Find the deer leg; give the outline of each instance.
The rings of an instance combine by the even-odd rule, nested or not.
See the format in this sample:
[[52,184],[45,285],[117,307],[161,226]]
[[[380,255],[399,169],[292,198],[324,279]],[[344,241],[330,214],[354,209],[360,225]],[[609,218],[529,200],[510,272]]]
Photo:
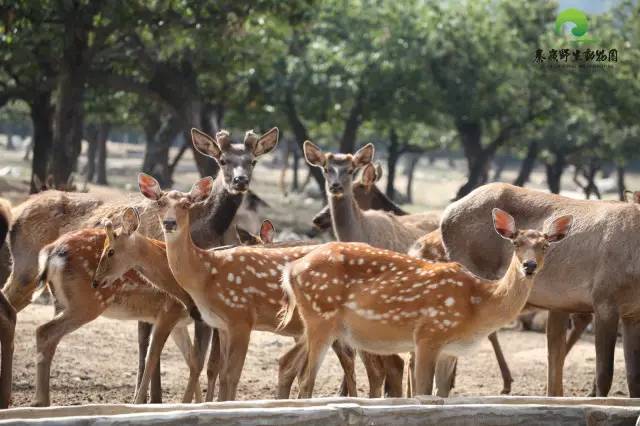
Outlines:
[[571,314],[571,318],[573,323],[573,326],[568,335],[566,345],[566,356],[575,344],[580,338],[584,331],[591,322],[592,320],[592,314],[589,313],[585,314]]
[[566,350],[566,328],[568,317],[567,313],[555,311],[549,311],[547,323],[547,334],[548,365],[547,396],[563,396],[563,368]]
[[630,397],[635,398],[640,397],[640,323],[637,319],[622,318],[623,329],[623,341],[625,361],[627,382]]
[[438,358],[436,363],[435,372],[436,395],[440,397],[448,397],[454,381],[457,362],[457,357],[444,354],[441,354]]
[[0,409],[8,408],[11,400],[12,380],[12,365],[14,349],[14,341],[16,318],[16,311],[10,304],[4,295],[0,291],[0,342],[2,355],[1,356],[0,379]]
[[134,399],[135,404],[144,403],[152,376],[159,369],[161,353],[168,337],[179,318],[179,312],[173,312],[164,312],[158,316],[152,329],[151,342],[149,350],[146,357],[145,364],[142,377]]
[[332,334],[334,328],[323,322],[315,323],[310,321],[306,325],[306,330],[304,339],[307,343],[306,352],[306,364],[305,362],[303,377],[300,383],[298,398],[311,398],[317,374],[328,349],[331,344],[335,339]]
[[[207,352],[212,338],[213,329],[204,322],[200,320],[194,320],[194,351],[197,355],[198,369],[201,372],[206,361]],[[196,392],[201,392],[199,388]]]
[[[134,402],[137,396],[145,369],[146,360],[152,331],[152,324],[140,321],[138,323],[138,342],[139,352],[138,369],[136,383],[136,388],[134,394]],[[151,403],[161,403],[161,390],[160,369],[154,369],[154,376],[152,377],[151,388]],[[143,403],[147,401],[147,395],[145,391]]]
[[614,363],[614,354],[617,337],[618,323],[619,319],[616,309],[610,305],[596,307],[595,314],[595,322],[596,368],[596,396],[602,397],[606,397],[610,389],[613,377]]
[[220,378],[221,388],[224,381],[225,393],[218,396],[218,401],[235,400],[236,396],[237,388],[246,357],[251,333],[251,325],[234,324],[228,331],[228,342],[226,348],[227,354]]
[[183,357],[189,368],[189,379],[182,401],[184,403],[190,403],[195,396],[195,403],[202,403],[202,395],[199,388],[199,379],[202,368],[198,364],[197,353],[194,349],[186,326],[174,326],[170,336],[178,347]]
[[439,349],[434,347],[426,340],[421,340],[416,343],[415,360],[416,379],[415,390],[415,395],[430,395],[432,394],[435,369],[438,358]]
[[415,386],[415,352],[410,353],[409,365],[407,373],[407,397],[413,397],[413,390]]
[[214,329],[211,337],[211,347],[207,367],[207,376],[208,380],[205,401],[209,402],[213,401],[213,396],[214,396],[216,380],[220,372],[221,362],[220,337],[217,329]]
[[503,353],[497,336],[497,332],[492,332],[488,337],[492,345],[500,370],[503,381],[503,389],[501,390],[501,394],[510,394],[513,381],[511,373]]
[[381,358],[384,368],[385,374],[384,391],[385,397],[402,397],[402,384],[404,369],[404,360],[398,355],[390,355],[382,356]]
[[378,398],[382,397],[382,388],[384,381],[384,369],[381,358],[380,356],[374,355],[364,351],[358,351],[361,361],[363,362],[369,383],[369,398]]
[[340,392],[340,396],[346,396],[357,397],[357,390],[355,370],[355,354],[352,348],[344,344],[338,340],[334,340],[332,347],[338,358],[344,373]]
[[36,380],[36,392],[34,406],[50,406],[50,370],[53,357],[58,344],[63,337],[96,318],[99,315],[74,317],[73,314],[65,310],[48,322],[40,326],[36,330],[37,367]]
[[277,399],[289,399],[291,388],[296,375],[300,374],[303,368],[304,358],[303,359],[306,342],[301,338],[296,340],[294,346],[289,349],[285,354],[280,357],[278,361],[279,367],[278,374]]

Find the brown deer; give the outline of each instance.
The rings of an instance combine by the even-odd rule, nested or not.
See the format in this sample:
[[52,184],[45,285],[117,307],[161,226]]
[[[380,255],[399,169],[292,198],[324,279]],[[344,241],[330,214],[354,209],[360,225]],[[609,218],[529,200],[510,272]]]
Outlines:
[[[309,164],[322,169],[326,184],[326,188],[334,234],[337,240],[342,241],[366,242],[374,246],[405,253],[416,239],[438,227],[438,216],[433,214],[417,214],[397,216],[390,213],[376,210],[362,210],[354,198],[353,177],[357,171],[361,169],[361,183],[366,187],[373,188],[377,179],[375,166],[372,162],[375,150],[373,144],[368,144],[353,154],[325,153],[310,141],[306,141],[303,147],[306,160]],[[390,356],[383,358],[361,354],[369,377],[371,397],[381,396],[380,388],[385,381],[385,391],[391,396],[402,396],[402,380],[403,360],[397,356]],[[384,365],[383,370],[375,365]]]
[[572,237],[561,248],[549,250],[545,270],[537,276],[528,304],[550,310],[547,326],[548,368],[547,394],[554,396],[562,396],[562,372],[566,351],[566,326],[570,312],[586,314],[593,312],[595,320],[596,370],[596,396],[606,396],[610,389],[613,372],[613,361],[619,318],[623,325],[623,342],[629,391],[631,397],[640,396],[640,327],[637,319],[640,314],[640,295],[636,284],[640,279],[640,260],[635,242],[640,236],[640,207],[627,203],[579,200],[510,185],[494,183],[483,186],[447,207],[442,218],[443,242],[450,258],[463,264],[471,271],[486,278],[494,278],[505,271],[513,250],[512,246],[486,232],[487,222],[485,217],[492,208],[496,207],[516,213],[523,226],[538,227],[550,213],[571,214],[580,218],[575,223]]
[[[277,315],[281,307],[282,290],[278,282],[285,264],[306,254],[316,246],[240,246],[228,249],[214,250],[204,250],[195,245],[190,234],[190,210],[206,200],[210,195],[213,185],[212,178],[203,178],[195,184],[188,194],[177,191],[163,192],[155,179],[145,174],[139,174],[140,193],[157,204],[156,212],[162,225],[165,236],[168,263],[177,282],[191,295],[206,322],[219,330],[221,343],[221,364],[219,400],[235,400],[238,383],[244,363],[252,330],[270,331],[294,337],[300,336],[303,332],[300,320],[292,320],[287,327],[279,329]],[[355,380],[350,381],[350,395],[356,395]],[[343,368],[351,359],[343,360],[337,352]],[[353,376],[353,365],[350,372],[345,368],[346,376]]]
[[[4,295],[0,292],[0,341],[2,356],[1,354],[0,379],[0,409],[6,408],[10,405],[12,382],[12,363],[14,347],[14,339],[16,319],[16,311]],[[11,205],[7,200],[0,198],[0,249],[4,244],[12,222],[12,217]]]
[[[376,185],[369,182],[364,183],[361,178],[352,183],[353,196],[361,210],[380,210],[390,212],[398,216],[403,216],[409,214],[385,195]],[[324,231],[332,228],[331,207],[327,205],[312,218],[312,223],[317,230]],[[375,163],[376,181],[380,180],[383,174],[381,164]]]
[[275,228],[271,221],[266,218],[262,223],[258,234],[253,234],[240,227],[236,226],[236,233],[238,241],[243,245],[254,245],[269,244],[273,243],[273,241],[275,234]]
[[[195,391],[196,401],[201,402],[198,380],[202,364],[198,366],[197,355],[193,350],[186,326],[191,320],[183,303],[146,282],[145,277],[157,285],[172,275],[168,267],[163,268],[164,251],[157,247],[147,247],[144,256],[137,257],[137,267],[135,272],[129,268],[111,279],[108,284],[100,287],[90,285],[96,273],[104,274],[117,242],[134,233],[138,223],[137,213],[132,209],[125,211],[121,230],[114,230],[111,222],[107,222],[104,229],[85,229],[68,233],[43,248],[40,255],[41,266],[39,280],[41,288],[48,285],[56,300],[56,314],[52,320],[38,327],[36,331],[37,365],[35,406],[50,406],[49,384],[51,364],[56,348],[63,337],[100,316],[123,320],[145,321],[154,324],[153,336],[142,379],[136,391],[135,403],[144,402],[151,376],[159,361],[161,351],[168,336],[172,335],[190,369],[189,382],[182,402],[190,402]],[[97,270],[99,263],[102,270]],[[126,272],[125,278],[119,279]]]
[[[111,218],[116,227],[125,208],[133,206],[140,212],[142,233],[155,238],[162,238],[163,234],[156,218],[155,206],[142,198],[123,197],[117,200],[102,194],[72,193],[48,190],[31,196],[27,201],[20,205],[10,232],[10,249],[13,262],[12,271],[3,289],[3,293],[18,312],[29,304],[36,285],[38,253],[45,245],[54,241],[66,232],[98,226],[104,218]],[[204,248],[213,247],[223,244],[228,236],[235,236],[228,229],[236,219],[236,214],[243,204],[256,162],[261,157],[274,149],[278,140],[278,129],[274,128],[260,136],[248,130],[242,143],[234,143],[229,132],[222,130],[213,138],[195,129],[191,131],[193,144],[202,154],[212,157],[221,167],[214,184],[213,195],[207,201],[191,210],[191,230],[195,243]],[[196,322],[197,335],[196,345],[207,347],[212,331],[201,327],[202,322]],[[143,368],[144,356],[140,356],[139,373]],[[161,402],[154,395],[152,386],[152,402]],[[175,296],[174,289],[163,289]],[[0,334],[0,341],[9,339]]]
[[549,222],[544,231],[516,229],[514,218],[496,208],[493,212],[495,230],[515,248],[508,270],[501,279],[493,281],[479,278],[457,263],[432,263],[394,252],[356,243],[328,243],[290,264],[283,273],[283,284],[289,304],[283,311],[282,327],[286,327],[297,308],[305,326],[305,340],[307,344],[307,359],[299,394],[301,398],[311,397],[316,376],[328,345],[337,338],[355,348],[381,354],[415,351],[416,394],[431,394],[436,362],[441,353],[456,355],[469,352],[490,333],[516,317],[526,302],[536,273],[543,268],[545,253],[551,244],[561,241],[569,232],[573,220],[572,216],[561,216]]

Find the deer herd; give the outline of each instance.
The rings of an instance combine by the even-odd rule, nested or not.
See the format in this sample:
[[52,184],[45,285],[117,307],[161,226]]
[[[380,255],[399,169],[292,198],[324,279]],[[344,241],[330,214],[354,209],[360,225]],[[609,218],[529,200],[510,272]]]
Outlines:
[[[54,318],[36,328],[36,380],[34,406],[51,405],[49,379],[55,351],[63,337],[100,316],[139,322],[139,365],[134,402],[161,402],[160,355],[169,336],[175,341],[190,371],[182,402],[203,401],[199,379],[207,362],[207,402],[213,399],[218,380],[217,400],[235,400],[253,329],[293,337],[293,345],[279,358],[276,397],[289,398],[294,380],[299,379],[299,397],[310,398],[327,349],[333,347],[344,373],[339,395],[357,396],[355,365],[357,355],[365,365],[370,397],[403,396],[404,353],[410,353],[406,395],[436,394],[446,398],[453,386],[458,356],[471,353],[484,338],[491,340],[503,379],[502,393],[509,393],[513,380],[495,332],[518,317],[525,305],[549,310],[547,394],[554,397],[563,395],[563,365],[567,352],[594,316],[596,357],[594,395],[606,396],[612,384],[614,350],[621,323],[629,396],[640,397],[640,253],[635,247],[640,239],[640,196],[636,192],[632,203],[578,200],[498,183],[485,185],[447,207],[443,213],[408,214],[386,197],[375,186],[382,172],[374,163],[374,145],[368,144],[353,154],[324,152],[308,140],[303,147],[308,165],[322,169],[328,204],[312,221],[318,229],[332,229],[337,242],[290,241],[274,242],[274,226],[265,219],[257,235],[250,232],[261,224],[254,196],[249,190],[255,163],[278,145],[277,127],[260,136],[249,130],[240,144],[233,141],[229,133],[221,130],[213,138],[193,128],[192,139],[195,149],[219,163],[218,177],[199,179],[188,192],[162,189],[153,176],[138,175],[140,195],[115,199],[93,194],[46,190],[13,208],[0,199],[0,245],[7,241],[12,257],[11,273],[0,295],[0,407],[7,408],[11,398],[13,349],[16,315],[47,287],[54,298]],[[193,343],[187,327],[193,322]]]

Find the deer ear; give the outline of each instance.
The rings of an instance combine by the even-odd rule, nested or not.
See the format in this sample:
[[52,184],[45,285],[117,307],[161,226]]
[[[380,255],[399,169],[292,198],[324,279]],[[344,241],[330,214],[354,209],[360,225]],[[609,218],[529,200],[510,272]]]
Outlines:
[[130,235],[138,229],[140,222],[139,214],[136,209],[131,207],[127,207],[122,215],[122,223],[123,233],[126,235]]
[[374,155],[375,151],[375,147],[372,143],[368,143],[368,144],[358,150],[353,156],[353,162],[355,167],[361,167],[372,162]]
[[545,233],[546,237],[549,242],[554,243],[558,242],[565,238],[569,232],[572,226],[574,220],[572,215],[566,215],[557,218],[550,222],[545,226]]
[[264,243],[272,243],[274,239],[275,232],[275,228],[271,221],[267,219],[265,219],[262,223],[260,230],[260,237]]
[[361,183],[367,187],[374,185],[377,179],[376,174],[375,166],[371,163],[367,163],[362,171]]
[[272,151],[277,146],[279,135],[279,130],[276,126],[267,132],[262,135],[256,142],[253,148],[253,152],[254,156],[258,157],[262,155],[266,154]]
[[140,191],[145,197],[151,200],[156,201],[162,197],[163,193],[157,180],[151,176],[144,173],[138,173],[138,183]]
[[325,156],[321,149],[310,141],[306,140],[303,145],[303,150],[305,158],[308,164],[312,166],[319,167],[324,167],[326,160]]
[[222,151],[218,143],[211,137],[205,133],[195,128],[191,129],[192,140],[193,144],[197,151],[206,156],[219,160],[222,153]]
[[506,239],[513,239],[516,234],[515,220],[511,215],[504,211],[495,207],[492,212],[494,227],[497,233],[502,237]]
[[213,178],[209,176],[201,179],[193,185],[190,191],[188,196],[190,202],[195,203],[199,202],[204,201],[210,196],[213,186]]
[[375,165],[376,178],[376,182],[380,180],[382,178],[383,174],[383,170],[382,166],[380,162],[376,162]]
[[244,229],[236,225],[235,228],[236,232],[236,236],[240,244],[244,245],[248,245],[253,244],[254,240],[254,239],[253,235]]

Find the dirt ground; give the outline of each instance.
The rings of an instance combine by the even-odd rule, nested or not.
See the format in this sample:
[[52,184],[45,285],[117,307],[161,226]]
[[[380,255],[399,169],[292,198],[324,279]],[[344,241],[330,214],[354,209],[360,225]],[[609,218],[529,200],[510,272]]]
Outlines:
[[[56,405],[69,405],[89,403],[130,403],[133,397],[137,358],[136,323],[100,318],[62,339],[52,365],[51,384],[52,403]],[[544,395],[546,378],[546,347],[544,334],[503,329],[500,333],[500,340],[514,378],[512,395]],[[291,344],[292,340],[268,333],[254,332],[238,391],[238,399],[269,399],[275,396],[277,377],[277,359]],[[35,328],[51,318],[53,311],[51,306],[31,305],[19,314],[14,361],[14,406],[25,406],[31,404],[34,394],[36,353],[35,348]],[[460,359],[454,395],[497,395],[502,387],[502,380],[490,345],[487,340],[478,352]],[[595,369],[595,356],[592,336],[588,335],[578,342],[569,356],[565,368],[565,394],[569,396],[585,396],[590,389]],[[162,357],[163,402],[179,402],[188,378],[188,370],[174,342],[168,342]],[[332,396],[337,392],[341,378],[341,371],[335,355],[329,352],[322,367],[316,386],[315,396]],[[627,396],[622,348],[617,344],[614,381],[610,396]],[[368,387],[362,364],[358,362],[357,382],[359,394],[366,397]],[[201,378],[202,389],[206,392],[206,373]]]

